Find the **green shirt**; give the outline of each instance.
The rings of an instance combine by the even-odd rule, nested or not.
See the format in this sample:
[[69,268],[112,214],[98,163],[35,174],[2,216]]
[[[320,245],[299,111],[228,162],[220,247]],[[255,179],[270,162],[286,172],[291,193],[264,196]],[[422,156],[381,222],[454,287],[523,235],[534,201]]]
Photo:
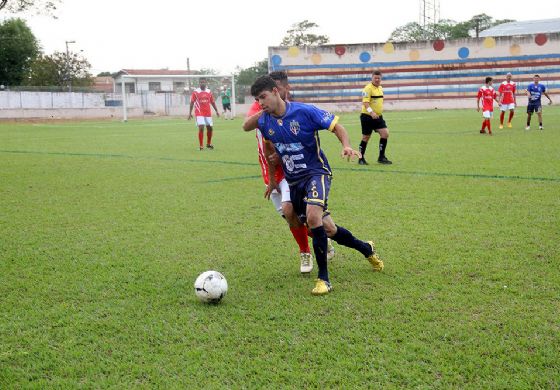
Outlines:
[[231,95],[231,91],[232,90],[228,89],[222,94],[221,98],[222,100],[222,104],[229,104],[230,102]]

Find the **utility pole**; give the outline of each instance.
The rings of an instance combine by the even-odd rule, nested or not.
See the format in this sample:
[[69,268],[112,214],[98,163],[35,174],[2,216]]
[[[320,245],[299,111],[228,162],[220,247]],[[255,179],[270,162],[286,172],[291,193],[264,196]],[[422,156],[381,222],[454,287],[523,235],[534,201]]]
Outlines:
[[[191,58],[187,57],[187,74],[190,75],[190,59]],[[192,92],[191,91],[191,82],[189,77],[187,80],[188,93]]]
[[70,74],[70,64],[69,49],[68,45],[76,42],[72,40],[73,41],[65,41],[66,47],[66,74],[66,78],[69,92],[72,92],[72,82]]

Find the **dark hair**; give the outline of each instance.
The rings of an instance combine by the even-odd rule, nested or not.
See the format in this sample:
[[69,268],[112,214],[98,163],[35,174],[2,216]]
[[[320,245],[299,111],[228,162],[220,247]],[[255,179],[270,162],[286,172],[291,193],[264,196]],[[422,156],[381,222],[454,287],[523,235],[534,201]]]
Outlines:
[[269,75],[273,80],[281,82],[283,84],[287,84],[288,82],[288,76],[286,72],[284,71],[275,71],[270,73],[269,74]]
[[539,77],[539,78],[541,77],[537,74],[535,74],[534,77]]
[[372,74],[372,76],[375,75],[381,76],[382,74],[380,70],[374,70]]
[[260,77],[252,84],[251,89],[251,96],[256,97],[264,91],[271,91],[275,88],[277,87],[276,84],[275,80],[271,77],[267,75],[265,75]]
[[485,79],[485,83],[487,84],[493,80],[493,78],[491,77],[486,77]]

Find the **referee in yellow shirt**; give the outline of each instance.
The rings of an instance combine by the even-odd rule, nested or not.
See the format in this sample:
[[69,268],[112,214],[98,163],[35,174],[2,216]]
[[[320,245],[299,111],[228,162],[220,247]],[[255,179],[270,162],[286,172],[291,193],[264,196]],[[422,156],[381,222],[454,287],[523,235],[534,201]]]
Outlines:
[[363,157],[357,161],[361,165],[369,165],[365,159],[365,154],[368,142],[373,131],[377,132],[380,136],[378,163],[383,164],[393,164],[385,155],[389,134],[388,128],[382,116],[383,108],[383,89],[381,85],[381,80],[382,76],[380,70],[375,70],[372,75],[372,81],[365,86],[362,92],[362,112],[360,118],[362,130],[362,140],[359,146],[359,150]]

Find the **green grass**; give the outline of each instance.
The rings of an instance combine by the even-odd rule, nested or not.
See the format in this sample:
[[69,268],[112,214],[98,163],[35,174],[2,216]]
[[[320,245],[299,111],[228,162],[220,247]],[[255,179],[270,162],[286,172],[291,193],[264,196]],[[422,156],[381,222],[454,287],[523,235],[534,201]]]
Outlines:
[[[395,112],[385,114],[391,133],[387,155],[395,165],[361,167],[338,158],[340,148],[334,136],[321,132],[323,146],[335,173],[329,203],[335,221],[363,239],[374,239],[385,264],[384,273],[373,273],[359,254],[339,245],[330,269],[335,292],[325,297],[312,297],[313,279],[300,276],[296,246],[286,225],[262,196],[264,190],[257,161],[255,137],[240,130],[240,121],[216,120],[215,150],[199,152],[193,123],[178,119],[120,122],[0,123],[0,388],[321,388],[527,388],[558,389],[560,380],[560,108],[545,107],[545,131],[525,131],[523,108],[518,109],[513,129],[498,130],[494,119],[494,137],[478,135],[481,119],[475,110]],[[220,305],[205,305],[196,300],[192,285],[199,272],[216,268],[226,276],[231,290]],[[342,118],[356,147],[360,137],[357,114],[344,114]],[[375,161],[376,135],[368,150],[368,160]]]

